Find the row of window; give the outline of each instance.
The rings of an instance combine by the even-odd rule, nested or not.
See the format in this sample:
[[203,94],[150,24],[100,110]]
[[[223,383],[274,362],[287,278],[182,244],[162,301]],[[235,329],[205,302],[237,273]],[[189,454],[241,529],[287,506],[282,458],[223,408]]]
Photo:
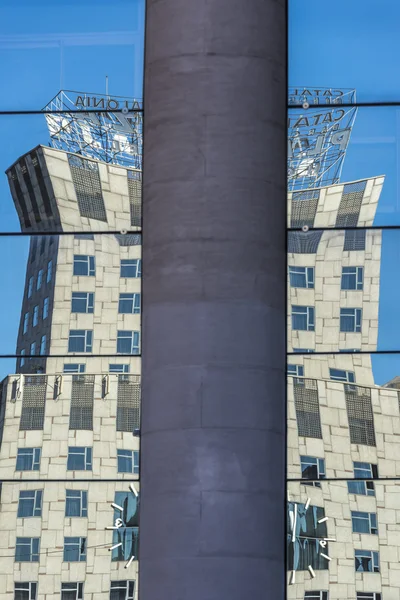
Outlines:
[[[78,276],[95,276],[96,270],[95,256],[85,255],[74,255],[73,270],[73,275]],[[141,278],[141,259],[121,259],[120,266],[120,277],[127,278]]]
[[[72,292],[71,311],[73,313],[94,313],[94,293],[90,292]],[[120,293],[119,297],[118,312],[121,314],[140,314],[140,293]]]
[[[39,349],[35,341],[30,344],[29,349],[29,354],[31,355],[35,355],[37,354],[42,355],[46,355],[47,347],[47,336],[42,334]],[[25,355],[26,353],[24,348],[20,352],[21,357],[20,360],[20,367],[24,366],[26,359],[25,360]],[[38,352],[37,353],[37,349],[40,351]]]
[[[311,306],[306,306],[292,305],[292,330],[315,331],[315,307]],[[362,318],[362,308],[340,308],[340,332],[361,332]]]
[[[374,464],[353,461],[354,477],[358,481],[347,481],[348,492],[354,494],[361,495],[375,496],[374,482],[372,480],[378,478],[378,466]],[[326,474],[325,467],[325,459],[308,456],[300,456],[301,470],[301,479],[314,479],[313,483],[302,482],[306,485],[314,485],[320,488],[320,483],[314,480],[324,479]]]
[[[289,274],[290,286],[296,288],[303,288],[314,289],[315,283],[315,268],[311,267],[289,266]],[[341,282],[341,290],[363,290],[364,271],[364,267],[342,267]]]
[[[91,353],[93,350],[93,330],[70,330],[68,342],[68,352],[79,353]],[[131,331],[123,330],[117,332],[117,353],[121,354],[140,355],[140,331]],[[41,337],[40,350],[39,354],[46,354],[46,335]],[[37,347],[36,342],[32,342],[30,346],[30,355],[37,355]],[[20,363],[21,368],[25,363],[25,349],[21,349],[19,353],[21,354]]]
[[[39,312],[41,312],[41,317],[43,321],[48,318],[49,310],[49,297],[44,298],[41,311],[39,311],[39,305],[35,305],[32,312],[31,327],[37,327],[39,320]],[[26,312],[24,316],[23,327],[23,334],[26,334],[29,328],[30,313]]]
[[[329,371],[331,381],[336,381],[348,383],[355,383],[355,373],[352,371],[341,370],[341,369],[330,368]],[[304,377],[304,366],[297,364],[287,364],[287,375],[293,376]],[[296,380],[296,384],[301,384],[301,380]]]
[[[64,364],[63,372],[67,374],[68,373],[85,373],[86,369],[86,364],[82,363],[71,363],[69,364]],[[130,373],[130,364],[109,364],[109,373],[116,373],[120,374],[125,373]]]
[[[92,447],[68,447],[67,470],[79,471],[83,470],[88,471],[92,470]],[[41,448],[20,448],[17,450],[16,471],[38,471],[40,468]],[[119,449],[117,452],[118,473],[139,474],[139,451],[127,450]],[[33,517],[38,515],[29,515]]]
[[[40,290],[43,284],[44,280],[45,273],[44,269],[39,269],[36,280],[36,288],[35,285],[35,276],[30,276],[28,283],[27,298],[31,298],[35,287],[36,291]],[[50,283],[52,279],[53,263],[51,259],[47,264],[46,277],[46,283]]]
[[[110,581],[110,600],[134,600],[135,584],[135,580]],[[37,600],[38,586],[38,582],[15,582],[14,592],[14,600]],[[61,600],[84,600],[84,582],[69,582],[67,583],[61,583]],[[370,600],[368,597],[364,600]],[[376,600],[381,600],[377,598]]]
[[[329,596],[327,591],[306,591],[304,595],[304,600],[328,600]],[[381,600],[381,593],[373,592],[356,592],[356,600]]]

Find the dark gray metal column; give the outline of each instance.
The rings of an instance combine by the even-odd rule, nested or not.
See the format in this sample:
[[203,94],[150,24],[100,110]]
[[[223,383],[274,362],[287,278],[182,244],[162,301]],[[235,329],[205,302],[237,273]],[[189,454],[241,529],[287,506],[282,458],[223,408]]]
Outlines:
[[285,226],[286,204],[285,159],[286,41],[284,0],[147,0],[145,80],[143,288],[143,360],[139,600],[280,600],[284,597],[285,361]]

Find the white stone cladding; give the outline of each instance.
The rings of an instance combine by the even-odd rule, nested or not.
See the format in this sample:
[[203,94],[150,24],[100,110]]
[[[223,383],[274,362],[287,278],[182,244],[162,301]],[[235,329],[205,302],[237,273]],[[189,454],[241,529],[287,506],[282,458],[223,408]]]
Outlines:
[[[382,230],[368,229],[365,233],[365,249],[345,250],[345,230],[337,228],[339,208],[345,189],[365,187],[358,214],[350,215],[348,226],[372,227],[384,177],[377,177],[366,180],[335,185],[306,192],[309,211],[297,208],[297,228],[306,223],[309,227],[323,229],[313,252],[304,244],[288,254],[288,267],[313,267],[314,285],[309,287],[291,287],[288,273],[288,352],[289,374],[287,396],[287,453],[288,501],[305,504],[308,497],[312,505],[323,508],[328,519],[328,537],[338,540],[329,544],[329,569],[317,570],[313,579],[308,570],[296,570],[294,584],[289,572],[287,594],[290,599],[303,600],[307,591],[328,592],[330,600],[356,599],[356,592],[383,593],[384,600],[400,600],[399,556],[400,542],[398,519],[400,515],[400,486],[390,481],[375,482],[375,496],[349,493],[346,479],[354,479],[354,462],[376,465],[380,478],[400,477],[400,415],[398,390],[375,385],[370,354],[363,354],[356,351],[372,353],[377,351]],[[301,466],[301,456],[324,460],[324,477],[330,480],[317,487],[291,480],[304,478]],[[353,533],[351,511],[376,513],[378,522],[378,535]],[[379,551],[380,573],[360,573],[355,570],[355,549]],[[314,308],[314,331],[292,330],[292,306],[305,306]],[[340,309],[361,308],[360,332],[340,332]],[[342,269],[348,267],[363,267],[363,289],[342,290]],[[354,443],[358,417],[360,430],[364,425],[370,435],[368,442]],[[353,377],[346,382],[332,380],[332,369]],[[294,202],[292,192],[289,196],[289,228],[293,225],[291,216]],[[316,231],[303,234],[300,230],[288,236],[316,235]],[[348,412],[353,397],[356,418]],[[315,215],[312,221],[310,215],[315,208]],[[368,420],[365,413],[370,406]],[[303,436],[304,428],[310,430]]]
[[[14,600],[14,582],[23,581],[39,582],[37,600],[60,600],[61,583],[74,582],[84,582],[84,600],[110,600],[110,581],[135,580],[137,589],[138,564],[136,560],[125,570],[125,562],[111,560],[111,553],[109,549],[113,544],[113,532],[105,528],[113,525],[113,510],[111,506],[116,492],[127,492],[128,482],[75,482],[28,482],[2,483],[2,501],[0,515],[0,553],[1,559],[0,582],[0,596],[2,600]],[[28,490],[42,490],[42,517],[17,518],[19,492]],[[14,559],[14,551],[17,537],[40,537],[39,562],[16,563]],[[66,490],[87,490],[88,504],[88,517],[65,517]],[[64,537],[86,537],[87,557],[85,562],[63,562]]]
[[[133,174],[141,187],[141,175],[139,171],[84,158],[95,172],[100,191],[79,199],[70,166],[82,157],[39,145],[17,161],[8,171],[10,186],[23,231],[34,234],[31,239],[16,353],[26,352],[24,361],[17,360],[16,373],[8,376],[1,384],[0,477],[2,484],[0,502],[0,600],[14,599],[14,582],[34,582],[38,583],[37,600],[53,600],[60,598],[61,583],[84,582],[84,600],[110,600],[110,581],[135,581],[135,599],[137,595],[137,557],[125,570],[126,560],[113,562],[108,547],[112,546],[113,531],[104,529],[114,524],[114,510],[111,506],[116,492],[128,491],[131,481],[138,487],[139,431],[133,430],[140,427],[140,338],[141,314],[119,313],[120,294],[141,294],[141,276],[121,277],[121,261],[126,259],[141,260],[141,232],[138,196],[134,203],[127,179]],[[83,411],[86,429],[71,425],[74,381],[92,381],[92,426],[87,425],[88,413]],[[17,517],[19,492],[27,490],[42,490],[42,517]],[[64,517],[66,490],[86,490],[88,494],[88,517]],[[15,562],[16,537],[40,537],[40,562]],[[86,537],[88,546],[86,562],[63,562],[63,537]],[[91,448],[92,466],[91,470],[67,470],[68,448]],[[139,332],[138,355],[132,356],[117,351],[117,331]],[[92,346],[89,352],[69,352],[69,330],[92,331]],[[44,407],[40,408],[33,400],[33,411],[25,401],[29,383],[40,376],[46,381]],[[40,447],[40,464],[37,470],[16,470],[18,451]],[[71,301],[73,292],[94,293],[93,312],[72,312]],[[74,275],[74,255],[94,257],[95,273],[91,275]],[[132,473],[119,472],[117,451],[131,452],[136,466]],[[34,341],[38,355],[42,335],[46,335],[46,356],[27,357]],[[33,422],[43,410],[43,426],[22,426],[24,411]],[[63,373],[65,366],[79,364],[85,371],[81,374]],[[122,365],[128,371],[118,374],[110,371],[110,365]],[[39,307],[39,322],[33,326],[32,317],[35,305]],[[43,302],[48,298],[48,316],[43,319]],[[84,216],[84,212],[93,210],[100,218]],[[24,332],[24,316],[29,313],[29,327]],[[43,270],[41,286],[37,289],[38,273]],[[34,281],[32,293],[28,293],[30,278]],[[78,415],[83,405],[79,397]]]

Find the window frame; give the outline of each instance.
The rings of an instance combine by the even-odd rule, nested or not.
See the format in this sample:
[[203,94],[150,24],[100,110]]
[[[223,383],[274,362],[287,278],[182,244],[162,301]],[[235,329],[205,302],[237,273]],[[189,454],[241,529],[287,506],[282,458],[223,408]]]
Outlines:
[[[378,535],[378,529],[377,514],[361,511],[355,511],[351,510],[352,530],[353,533],[364,534]],[[356,524],[362,521],[368,525],[368,531],[360,531],[355,528]]]
[[[70,593],[75,591],[76,593],[75,600],[83,600],[84,596],[84,582],[61,582],[61,600],[63,600],[65,597],[62,592],[66,592]],[[64,586],[71,586],[74,585],[77,587],[74,590],[72,587],[63,589]],[[70,596],[67,597],[70,598]]]
[[[315,466],[317,471],[317,478],[310,477],[309,479],[320,479],[325,479],[326,475],[325,460],[324,458],[315,457],[307,455],[300,455],[301,479],[308,479],[307,477],[304,476],[304,470],[303,466]],[[313,481],[307,482],[302,481],[301,483],[304,485],[312,485],[316,487],[321,487],[320,481]]]
[[[39,562],[40,552],[40,537],[31,537],[17,536],[15,544],[15,558],[14,562],[22,563],[23,562]],[[17,551],[19,546],[21,550],[21,546],[29,546],[29,560],[17,560]],[[17,540],[30,540],[28,541],[20,542]],[[35,546],[35,551],[33,550]],[[37,560],[34,558],[37,557]]]
[[[117,590],[122,590],[126,592],[125,596],[125,600],[134,600],[135,596],[135,592],[136,584],[135,580],[130,579],[128,580],[110,580],[110,594],[109,598],[112,600],[112,593],[113,589],[119,591]],[[126,584],[123,588],[121,584]],[[113,584],[117,584],[113,588]]]
[[[354,267],[342,267],[341,280],[341,291],[363,291],[364,275],[364,267],[360,266]],[[354,287],[349,285],[353,281],[349,279],[354,276]],[[343,280],[346,276],[347,280]],[[344,285],[345,282],[348,285]]]
[[29,278],[28,283],[27,297],[28,299],[32,297],[34,285],[34,277],[33,275]]
[[[76,314],[94,314],[94,292],[77,292],[72,292],[71,299],[71,313]],[[81,302],[85,304],[85,310],[78,310],[76,304]],[[74,300],[75,302],[75,310],[74,307]]]
[[[355,376],[355,372],[353,371],[349,371],[341,369],[331,368],[329,368],[329,373],[331,382],[332,381],[342,382],[345,383],[355,383],[356,381]],[[338,375],[332,375],[333,370],[334,371],[338,373],[343,373],[344,375],[345,376],[341,377]]]
[[[92,471],[93,467],[93,451],[92,447],[70,446],[68,447],[67,464],[67,471]],[[83,462],[84,468],[69,468],[70,456],[83,456]],[[74,450],[82,450],[79,452]]]
[[[315,306],[291,305],[291,315],[292,331],[308,331],[315,332]],[[306,327],[302,328],[295,326],[296,317],[306,317]]]
[[[362,333],[362,308],[340,308],[340,333]],[[354,325],[352,329],[344,329],[343,326],[345,322],[341,319],[350,319],[350,318],[354,320]],[[353,310],[353,314],[344,314],[347,310],[348,313]]]
[[[137,258],[135,259],[121,259],[120,264],[120,277],[123,278],[141,278],[141,264],[142,260],[141,258]],[[123,274],[123,266],[130,270],[130,268],[134,269],[135,274],[133,275]],[[131,264],[128,263],[133,263]]]
[[[87,353],[91,353],[93,350],[93,330],[82,330],[70,329],[68,339],[68,353],[78,353],[82,352]],[[73,350],[70,346],[71,346],[71,339],[83,339],[83,350],[77,349]]]
[[[117,354],[134,355],[140,355],[140,331],[132,330],[117,330]],[[120,344],[122,344],[122,340],[127,340],[130,339],[131,341],[130,347],[132,348],[128,352],[120,350]],[[132,334],[130,335],[122,335],[120,334]],[[135,339],[137,339],[137,343],[135,343]],[[137,348],[137,352],[133,351]]]
[[47,344],[47,337],[45,334],[41,336],[40,348],[39,355],[43,355],[42,356],[46,354]]
[[49,311],[49,296],[45,297],[43,301],[42,314],[42,320],[44,320],[48,317]]
[[[16,466],[15,470],[20,472],[21,471],[39,471],[40,469],[41,451],[41,447],[34,447],[30,448],[17,448]],[[18,463],[18,458],[24,456],[28,456],[31,454],[32,456],[32,467],[29,469],[17,469]]]
[[[117,473],[128,473],[134,475],[139,475],[139,450],[117,449]],[[131,462],[131,470],[120,470],[120,460],[127,460]],[[124,457],[123,453],[128,453]]]
[[39,315],[39,305],[35,305],[33,308],[32,317],[32,327],[36,327],[38,325]]
[[[68,364],[64,364],[63,367],[63,374],[76,374],[85,373],[86,369],[86,364],[84,363],[70,363]],[[78,369],[68,369],[68,367],[75,367]]]
[[53,260],[49,260],[47,264],[46,281],[47,284],[51,282],[52,278],[53,268]]
[[[140,292],[131,292],[127,293],[119,293],[118,310],[118,314],[140,314],[141,306],[141,296]],[[128,310],[121,310],[126,306],[124,305],[129,303]]]
[[41,268],[38,272],[38,274],[36,284],[36,291],[38,291],[41,289],[43,281],[43,274],[44,270],[42,269]]
[[[87,558],[87,537],[79,536],[64,536],[63,555],[63,562],[86,562]],[[67,550],[68,546],[77,546],[78,555],[77,553],[78,558],[71,560],[66,560]],[[72,540],[79,540],[77,541],[70,541]],[[81,550],[83,546],[83,551]]]
[[[380,567],[379,552],[371,550],[356,549],[354,550],[355,562],[355,573],[380,573]],[[371,570],[357,570],[357,558],[368,558],[371,562]]]
[[[289,282],[291,288],[310,289],[315,289],[315,267],[304,267],[292,265],[289,268]],[[298,282],[296,282],[296,276],[298,280],[304,274],[304,285],[298,285]]]
[[[36,518],[42,516],[43,488],[38,490],[20,490],[19,495],[17,513],[17,518]],[[32,501],[33,499],[32,510],[32,514],[25,515],[20,513],[25,503]],[[22,493],[27,495],[29,494],[33,496],[31,498],[27,496],[25,498],[21,497]]]
[[29,311],[24,314],[23,326],[23,330],[22,332],[24,336],[28,331],[29,327],[29,315],[30,315]]
[[[15,592],[28,592],[28,595],[26,600],[36,600],[37,596],[37,592],[38,582],[34,582],[28,581],[30,582],[15,581],[14,584],[14,598],[15,596]],[[29,586],[27,587],[20,587],[22,586]]]
[[[66,489],[65,502],[65,518],[88,518],[88,490],[78,490]],[[67,514],[68,500],[77,500],[78,498],[79,504],[79,515]],[[80,494],[75,496],[68,496],[68,494]]]
[[[73,259],[73,276],[82,277],[88,277],[95,276],[96,272],[95,255],[84,255],[74,254]],[[84,273],[79,274],[75,272],[75,266],[79,264],[79,263],[84,264],[86,263],[87,269],[87,274],[82,274]],[[84,257],[87,260],[83,260]]]

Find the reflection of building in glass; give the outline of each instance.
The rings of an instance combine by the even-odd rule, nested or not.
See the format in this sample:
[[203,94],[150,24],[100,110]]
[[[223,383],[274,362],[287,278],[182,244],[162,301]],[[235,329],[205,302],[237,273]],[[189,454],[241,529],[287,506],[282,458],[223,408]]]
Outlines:
[[[138,499],[129,488],[129,483],[139,478],[141,268],[141,170],[38,145],[7,170],[11,190],[23,231],[32,232],[17,346],[18,358],[16,375],[10,375],[2,382],[2,441],[0,451],[1,502],[0,506],[1,554],[0,597],[36,600],[43,598],[133,600],[137,595]],[[45,235],[49,230],[61,235]],[[121,482],[102,483],[103,479]]]
[[[400,455],[400,420],[398,382],[396,377],[383,388],[374,384],[370,353],[377,350],[382,231],[366,228],[372,226],[384,178],[376,177],[368,179],[289,193],[289,227],[299,230],[289,232],[288,249],[288,376],[288,478],[315,481],[289,482],[288,487],[288,598],[380,600],[382,592],[385,599],[399,597],[400,583],[396,577],[400,539],[397,532],[395,509],[398,504],[397,487],[375,483],[378,477],[399,476],[396,458]],[[325,478],[343,480],[320,483]],[[327,527],[324,533],[320,531],[321,523]]]

